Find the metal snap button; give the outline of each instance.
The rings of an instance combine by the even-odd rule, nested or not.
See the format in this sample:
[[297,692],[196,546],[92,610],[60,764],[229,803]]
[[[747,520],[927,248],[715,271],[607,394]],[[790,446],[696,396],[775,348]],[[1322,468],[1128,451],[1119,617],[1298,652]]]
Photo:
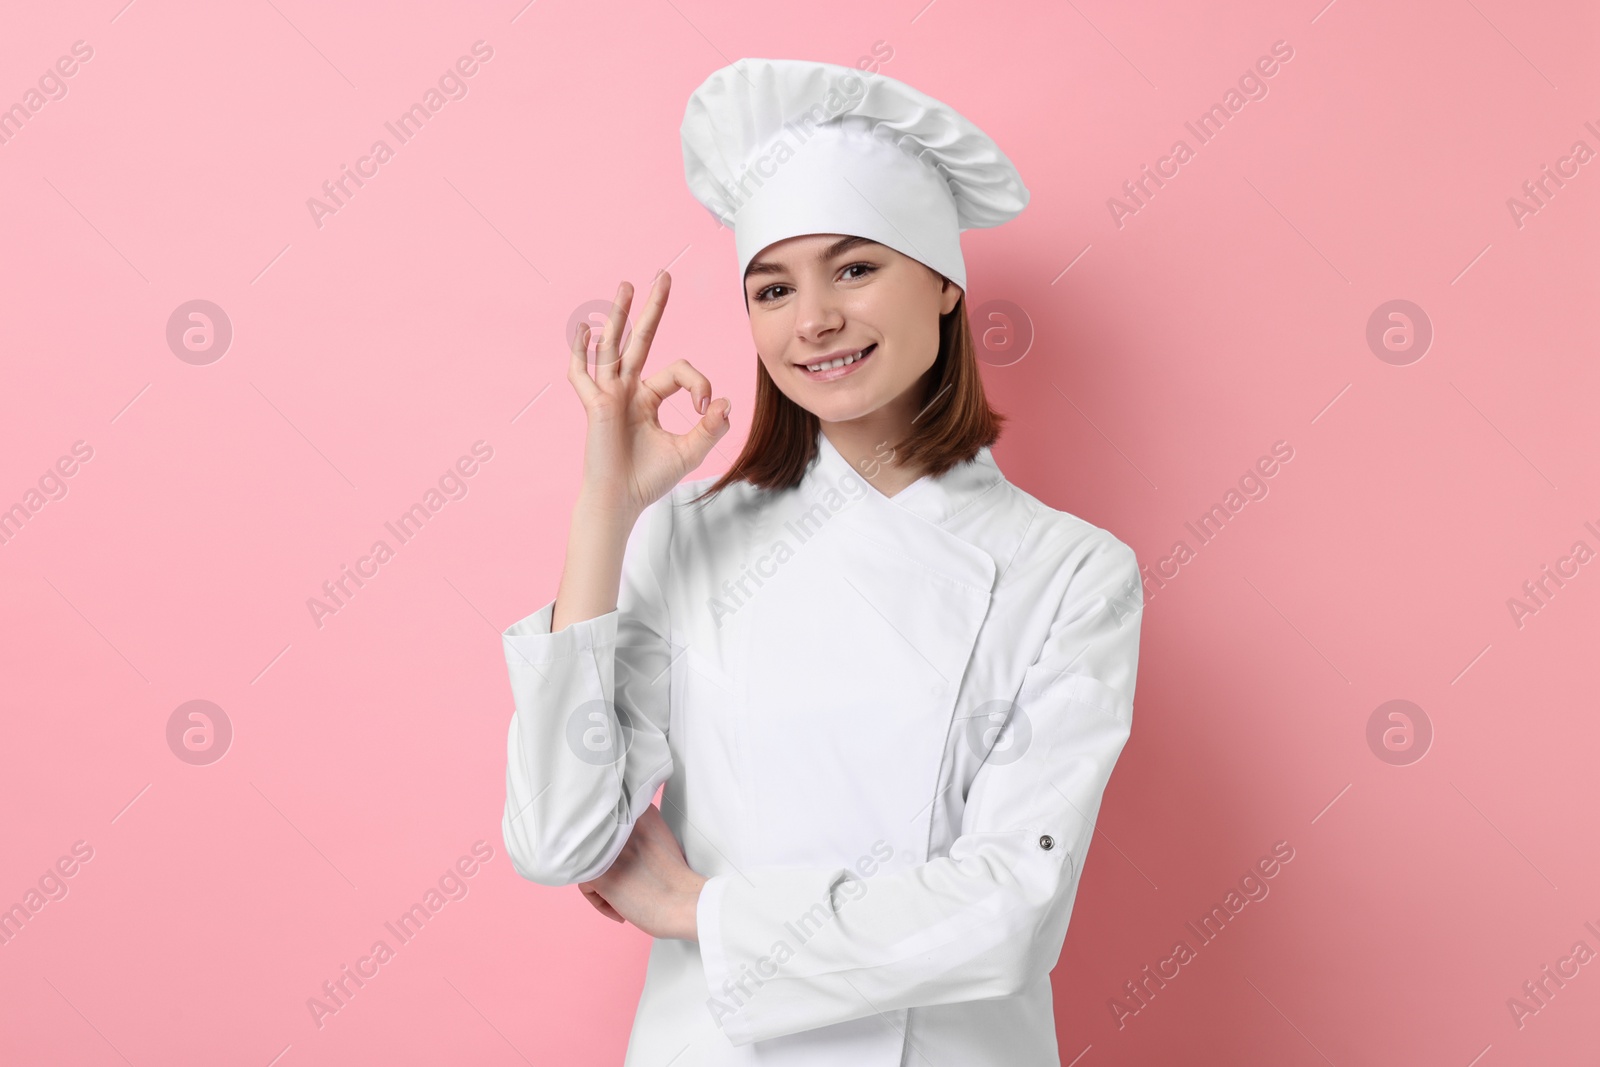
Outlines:
[[1039,844],[1042,849],[1049,850],[1053,848],[1054,844],[1054,840],[1050,835],[1046,834],[1039,837]]

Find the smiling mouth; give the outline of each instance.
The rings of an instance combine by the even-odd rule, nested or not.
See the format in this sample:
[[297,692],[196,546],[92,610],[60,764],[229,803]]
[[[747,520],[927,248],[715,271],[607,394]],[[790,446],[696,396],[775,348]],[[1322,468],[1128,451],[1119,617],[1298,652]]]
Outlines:
[[876,342],[863,349],[855,355],[812,365],[798,365],[803,373],[813,376],[820,376],[834,370],[841,369],[868,358],[876,349]]

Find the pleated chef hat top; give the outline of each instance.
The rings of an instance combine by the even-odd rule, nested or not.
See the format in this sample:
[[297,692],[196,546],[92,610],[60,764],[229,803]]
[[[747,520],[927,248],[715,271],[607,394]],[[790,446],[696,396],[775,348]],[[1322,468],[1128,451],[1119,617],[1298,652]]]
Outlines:
[[734,229],[740,279],[755,256],[774,242],[800,235],[834,233],[866,237],[927,265],[966,290],[966,273],[958,236],[962,230],[996,226],[1018,215],[1030,198],[1013,163],[981,129],[950,107],[893,78],[834,64],[804,60],[745,58],[712,73],[689,98],[681,129],[686,179],[694,196],[722,223]]

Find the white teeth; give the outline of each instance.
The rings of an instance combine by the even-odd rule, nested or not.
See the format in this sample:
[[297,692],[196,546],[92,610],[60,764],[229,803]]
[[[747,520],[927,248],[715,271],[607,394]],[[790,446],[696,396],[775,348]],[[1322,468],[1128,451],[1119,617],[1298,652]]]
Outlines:
[[858,360],[866,349],[862,349],[849,356],[812,365],[805,365],[804,369],[811,373],[815,373],[848,365]]

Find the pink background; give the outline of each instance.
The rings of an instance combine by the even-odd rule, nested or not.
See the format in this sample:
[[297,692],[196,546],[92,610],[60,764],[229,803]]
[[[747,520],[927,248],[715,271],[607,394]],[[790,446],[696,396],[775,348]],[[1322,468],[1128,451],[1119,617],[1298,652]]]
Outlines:
[[[990,132],[1017,163],[1034,199],[1012,224],[966,235],[971,305],[994,344],[985,384],[1012,421],[994,455],[1013,483],[1118,534],[1152,570],[1181,538],[1196,554],[1147,599],[1133,736],[1110,785],[1055,986],[1064,1064],[1558,1065],[1594,1062],[1600,963],[1588,964],[1519,1028],[1506,1002],[1600,927],[1593,658],[1600,625],[1600,563],[1590,562],[1519,628],[1506,603],[1581,540],[1600,551],[1594,328],[1600,161],[1588,164],[1520,227],[1506,202],[1600,127],[1593,5],[1512,3],[1127,5],[598,3],[109,3],[11,4],[0,40],[0,106],[19,101],[81,39],[94,53],[1,149],[0,508],[21,503],[78,440],[93,453],[0,549],[3,597],[0,906],[20,901],[79,840],[93,855],[0,951],[0,1062],[97,1064],[620,1063],[643,975],[648,938],[512,871],[499,838],[510,696],[498,632],[554,596],[581,459],[583,412],[563,378],[570,316],[669,265],[675,289],[651,362],[688,357],[734,400],[734,430],[697,477],[724,470],[748,427],[754,363],[731,240],[685,189],[678,136],[685,98],[711,71],[743,55],[860,60],[952,104]],[[338,1013],[315,1023],[306,1001],[356,959],[481,839],[493,857]],[[1295,855],[1224,932],[1120,1027],[1110,1003],[1179,939],[1281,840]],[[335,614],[315,623],[306,603],[359,556],[481,439],[493,458]],[[234,733],[223,759],[195,766],[168,745],[168,720],[191,699],[220,706]],[[173,311],[198,298],[223,308],[234,334],[221,359],[180,360],[165,337]],[[1424,758],[1395,766],[1368,743],[1368,719],[1395,698],[1414,702],[1434,733]],[[481,39],[494,53],[409,144],[383,129]],[[1280,440],[1294,455],[1208,545],[1186,529]],[[1185,130],[1281,39],[1294,53],[1210,144]],[[1368,318],[1396,298],[1421,306],[1434,340],[1387,363],[1367,343]],[[319,228],[305,202],[383,136],[396,155]],[[1120,227],[1106,203],[1182,136],[1197,152]],[[670,429],[691,422],[682,393],[662,411]]]

